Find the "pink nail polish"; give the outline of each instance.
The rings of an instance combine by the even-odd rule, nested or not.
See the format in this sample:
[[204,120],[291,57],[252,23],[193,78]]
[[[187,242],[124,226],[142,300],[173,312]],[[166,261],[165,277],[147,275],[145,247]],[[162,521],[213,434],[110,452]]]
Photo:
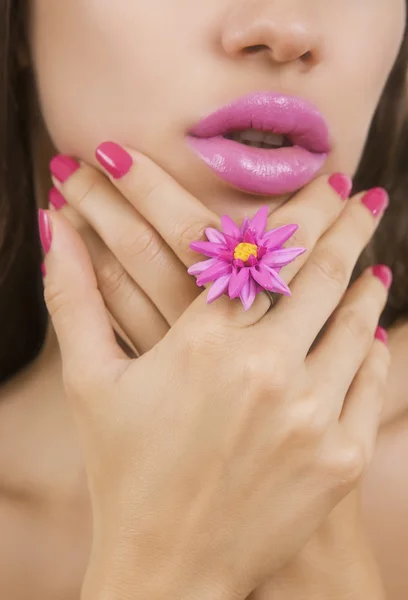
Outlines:
[[344,200],[348,199],[352,189],[352,181],[350,177],[344,174],[340,173],[335,173],[329,178],[328,182],[331,187],[336,191],[340,198]]
[[388,291],[392,285],[393,279],[393,272],[388,266],[379,264],[372,267],[372,271],[373,275],[379,279],[383,284]]
[[56,187],[52,187],[49,192],[49,196],[48,198],[51,205],[57,210],[61,209],[63,206],[67,204],[64,197],[63,196]]
[[387,208],[389,204],[389,198],[388,194],[385,189],[381,188],[373,188],[366,193],[362,200],[362,202],[375,217],[382,214]]
[[385,344],[386,345],[388,345],[388,335],[387,331],[383,328],[381,327],[377,327],[377,329],[375,333],[375,339],[379,340]]
[[40,238],[44,252],[47,254],[51,247],[52,238],[51,223],[49,215],[47,211],[39,209],[38,214],[38,222],[39,228]]
[[41,268],[42,276],[45,277],[46,275],[46,268],[44,262],[41,263]]
[[68,156],[64,155],[57,155],[51,159],[50,164],[50,169],[52,174],[62,183],[64,183],[80,166],[78,162],[72,158]]
[[119,179],[128,173],[132,166],[133,160],[129,153],[120,146],[114,142],[108,142],[101,143],[96,150],[95,155],[102,167],[115,179]]

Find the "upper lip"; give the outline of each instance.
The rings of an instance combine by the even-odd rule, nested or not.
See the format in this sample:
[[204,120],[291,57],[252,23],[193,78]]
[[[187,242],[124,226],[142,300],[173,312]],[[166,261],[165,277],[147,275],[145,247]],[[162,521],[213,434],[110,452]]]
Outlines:
[[312,152],[319,153],[328,153],[330,149],[329,134],[328,127],[323,117],[315,106],[307,100],[301,98],[268,91],[263,91],[244,96],[220,108],[202,120],[189,131],[190,135],[202,138],[207,138],[225,135],[233,131],[252,129],[280,134],[288,137],[293,144],[301,146]]

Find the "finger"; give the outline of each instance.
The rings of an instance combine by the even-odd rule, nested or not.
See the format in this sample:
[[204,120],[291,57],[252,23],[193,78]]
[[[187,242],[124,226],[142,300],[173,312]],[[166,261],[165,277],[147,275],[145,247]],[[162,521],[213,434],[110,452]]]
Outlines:
[[[58,203],[58,209],[78,232],[85,243],[93,265],[99,289],[109,312],[120,330],[120,336],[125,335],[125,341],[130,344],[140,354],[147,352],[167,333],[169,326],[167,322],[152,302],[140,287],[129,275],[125,269],[98,235],[74,208],[66,204]],[[55,194],[52,189],[49,197],[54,198]]]
[[[147,157],[128,148],[123,148],[114,142],[105,142],[98,147],[96,156],[115,185],[129,201],[154,227],[185,264],[189,266],[196,261],[189,246],[192,242],[202,239],[208,227],[219,227],[219,219],[186,191],[156,164]],[[329,178],[325,176],[311,183],[308,189],[299,193],[299,198],[288,203],[294,207],[285,211],[277,211],[269,218],[269,225],[279,226],[285,218],[301,224],[303,240],[307,231],[310,242],[306,247],[310,247],[338,216],[344,205],[340,198],[346,198],[351,188],[350,178],[337,174]],[[218,274],[217,286],[212,286],[210,294],[222,291],[219,287],[223,282],[222,274]],[[246,286],[247,295],[253,297],[253,292]],[[300,267],[303,261],[301,256],[295,269]],[[264,301],[260,301],[259,306],[270,306]],[[260,311],[256,311],[260,318],[266,313]],[[256,314],[252,311],[251,318]]]
[[205,240],[204,232],[207,227],[219,228],[220,219],[187,191],[159,166],[146,156],[128,147],[124,148],[113,142],[104,142],[96,149],[96,157],[111,181],[136,210],[156,229],[186,267],[190,267],[196,260],[197,256],[190,248],[190,243],[197,240]]
[[[325,399],[325,407],[330,413],[334,412],[337,419],[342,409],[343,400],[347,393],[350,386],[371,348],[379,320],[387,301],[388,291],[391,281],[391,271],[385,267],[366,270],[347,292],[342,301],[330,320],[326,329],[316,345],[306,359],[306,365],[319,391],[319,396]],[[374,274],[378,272],[383,276],[383,282]]]
[[369,353],[354,380],[346,398],[340,419],[340,423],[347,437],[357,443],[361,449],[365,466],[369,463],[373,455],[383,407],[386,396],[386,392],[390,363],[390,353],[384,340],[384,331],[379,329],[379,338],[375,340]]
[[[187,275],[183,266],[155,229],[145,220],[101,172],[87,165],[80,165],[68,157],[57,156],[50,163],[54,183],[67,202],[79,212],[99,235],[132,279],[136,282],[171,325],[197,296],[199,291],[193,279]],[[66,165],[70,165],[69,178],[66,171]]]
[[70,381],[97,382],[103,374],[124,368],[128,363],[125,353],[119,348],[101,295],[97,287],[97,283],[90,258],[84,243],[79,235],[62,215],[48,211],[39,211],[40,235],[46,256],[44,261],[46,273],[44,284],[44,298],[54,326],[60,347],[65,374],[69,374]]
[[[292,298],[282,297],[267,318],[267,323],[274,328],[274,333],[280,340],[297,338],[296,353],[300,360],[304,360],[317,335],[338,305],[348,286],[357,260],[371,238],[379,223],[388,202],[386,190],[374,189],[366,194],[355,197],[347,203],[341,214],[334,224],[317,242],[304,266],[295,277],[291,284]],[[375,216],[367,207],[374,201],[382,208]]]
[[[154,227],[187,267],[196,262],[196,256],[189,247],[192,242],[205,239],[205,231],[208,227],[219,228],[221,219],[180,186],[172,177],[146,156],[127,147],[123,148],[114,142],[105,142],[98,147],[96,155],[100,163],[114,184],[129,201]],[[351,180],[344,175],[336,174],[330,177],[322,176],[301,191],[282,208],[275,211],[269,218],[268,224],[271,228],[293,223],[299,223],[299,233],[293,238],[297,245],[302,245],[308,248],[316,237],[321,234],[338,216],[343,206],[339,197],[346,198],[351,189]],[[301,241],[310,243],[297,244]]]

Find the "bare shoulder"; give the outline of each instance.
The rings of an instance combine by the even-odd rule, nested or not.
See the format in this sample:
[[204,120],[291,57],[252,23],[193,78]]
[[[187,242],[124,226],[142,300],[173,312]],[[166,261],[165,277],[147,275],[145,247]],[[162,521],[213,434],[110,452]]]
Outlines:
[[389,331],[389,346],[391,354],[391,363],[386,401],[382,417],[382,423],[383,427],[391,424],[394,420],[402,418],[408,413],[408,320],[396,323]]
[[389,335],[391,356],[392,358],[387,396],[376,451],[372,465],[364,481],[363,490],[364,516],[387,590],[387,597],[391,600],[406,600],[408,596],[408,572],[407,568],[408,546],[408,479],[407,475],[408,455],[408,322],[400,322],[390,330]]
[[408,411],[383,428],[379,436],[376,453],[371,467],[364,481],[363,490],[364,516],[387,590],[387,597],[391,600],[406,600],[408,596],[408,572],[407,568],[408,546],[408,479],[407,475],[408,455]]

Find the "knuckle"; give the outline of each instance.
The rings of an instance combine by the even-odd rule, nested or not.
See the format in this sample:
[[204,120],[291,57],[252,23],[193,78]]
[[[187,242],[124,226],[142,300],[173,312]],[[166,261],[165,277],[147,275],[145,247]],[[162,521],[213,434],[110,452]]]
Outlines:
[[331,473],[339,484],[347,487],[355,485],[359,481],[365,470],[369,462],[369,458],[366,451],[363,446],[354,442],[349,444],[337,452],[336,456],[332,461],[330,468]]
[[263,356],[259,356],[259,353],[246,353],[243,363],[240,368],[242,387],[247,392],[247,396],[256,401],[278,397],[286,395],[289,383],[289,378],[287,369],[277,355],[269,355],[266,362]]
[[327,423],[318,401],[312,398],[293,404],[288,411],[287,420],[287,436],[292,440],[307,442],[314,442],[320,440],[325,433],[327,428]]
[[58,286],[51,282],[47,284],[44,290],[44,299],[51,317],[54,319],[57,318],[61,320],[65,320],[65,315],[67,315],[69,310],[69,298],[67,294],[66,290],[62,289]]
[[372,345],[373,337],[372,328],[368,322],[367,317],[354,307],[348,307],[342,309],[339,313],[337,319],[339,327],[345,329],[353,340],[364,346]]
[[144,261],[152,261],[160,255],[162,251],[162,244],[159,238],[151,228],[146,227],[136,234],[134,231],[121,236],[117,241],[115,245],[119,249],[121,254],[131,259],[141,259]]
[[310,249],[314,247],[315,245],[317,234],[313,235],[313,232],[310,227],[306,231],[306,227],[300,227],[291,237],[286,244],[287,247],[304,247]]
[[344,258],[331,250],[326,248],[322,251],[320,251],[313,263],[313,265],[319,276],[324,278],[324,280],[337,289],[339,288],[343,289],[347,287],[350,277],[349,268]]
[[178,223],[174,228],[172,234],[172,238],[177,240],[181,240],[186,243],[188,243],[199,240],[205,240],[205,229],[209,226],[202,223],[193,221],[189,222]]
[[107,297],[116,295],[124,289],[129,280],[128,274],[118,262],[112,262],[104,264],[98,271],[97,276],[99,285],[102,292],[103,296]]
[[[140,205],[149,203],[150,199],[157,195],[162,193],[161,190],[166,188],[166,184],[168,181],[168,175],[164,172],[154,169],[154,173],[153,175],[150,168],[148,175],[136,177],[133,188],[128,194],[129,200],[136,208]],[[140,172],[137,169],[136,172]]]
[[76,208],[81,211],[85,206],[88,200],[96,191],[98,187],[99,183],[99,176],[88,169],[84,170],[79,169],[77,177],[73,183],[75,183],[75,193],[73,196],[73,203]]

